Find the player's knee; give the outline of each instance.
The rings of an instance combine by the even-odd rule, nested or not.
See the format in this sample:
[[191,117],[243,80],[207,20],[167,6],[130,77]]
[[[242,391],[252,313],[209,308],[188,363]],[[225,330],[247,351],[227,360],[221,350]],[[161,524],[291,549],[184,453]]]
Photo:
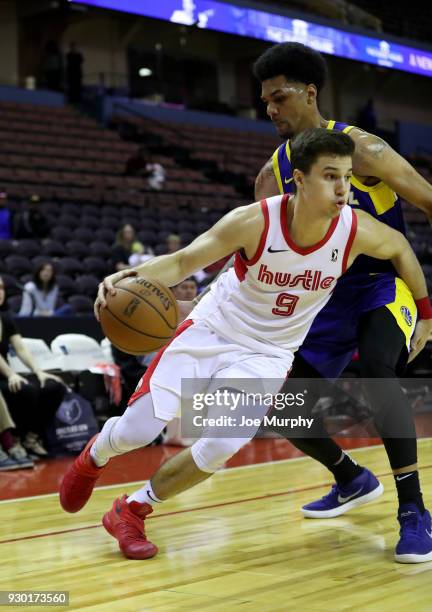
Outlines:
[[216,471],[244,445],[248,440],[244,439],[230,438],[202,438],[192,445],[191,450],[192,456],[198,468],[202,471],[212,473]]
[[124,453],[137,448],[143,447],[151,443],[155,437],[145,426],[145,423],[138,427],[134,424],[129,423],[127,418],[124,417],[128,411],[116,422],[111,431],[110,436],[110,444],[115,451]]

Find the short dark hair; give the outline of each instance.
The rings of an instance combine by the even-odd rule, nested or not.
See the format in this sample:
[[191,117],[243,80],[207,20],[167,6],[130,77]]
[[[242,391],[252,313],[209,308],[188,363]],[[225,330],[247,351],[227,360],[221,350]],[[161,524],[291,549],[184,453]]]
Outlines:
[[314,84],[319,93],[326,81],[327,71],[326,62],[320,53],[300,43],[290,42],[275,45],[266,50],[255,62],[253,66],[253,73],[260,82],[282,75],[286,77],[288,81],[293,81],[308,84]]
[[355,144],[351,137],[343,132],[325,129],[326,128],[314,128],[303,131],[290,142],[291,154],[291,168],[300,170],[306,174],[310,171],[311,167],[321,155],[334,155],[338,157],[345,157],[352,156],[355,148]]

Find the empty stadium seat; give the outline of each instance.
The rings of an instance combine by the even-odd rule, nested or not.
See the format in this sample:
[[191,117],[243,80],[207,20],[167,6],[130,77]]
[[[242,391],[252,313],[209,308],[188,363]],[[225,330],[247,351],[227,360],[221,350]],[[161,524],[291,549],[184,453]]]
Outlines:
[[51,352],[58,357],[64,371],[82,371],[94,367],[96,364],[104,361],[104,353],[96,340],[84,334],[61,334],[55,338],[51,343]]

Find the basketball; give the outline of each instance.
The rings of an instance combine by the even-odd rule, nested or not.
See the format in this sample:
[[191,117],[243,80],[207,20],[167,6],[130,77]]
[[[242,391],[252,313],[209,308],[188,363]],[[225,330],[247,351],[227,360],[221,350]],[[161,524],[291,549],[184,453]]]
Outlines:
[[177,328],[179,317],[176,299],[170,290],[156,281],[147,279],[139,276],[127,277],[114,284],[117,293],[113,296],[108,294],[106,298],[107,306],[100,311],[100,320],[103,331],[112,344],[125,353],[139,355],[150,353],[163,347],[173,336]]

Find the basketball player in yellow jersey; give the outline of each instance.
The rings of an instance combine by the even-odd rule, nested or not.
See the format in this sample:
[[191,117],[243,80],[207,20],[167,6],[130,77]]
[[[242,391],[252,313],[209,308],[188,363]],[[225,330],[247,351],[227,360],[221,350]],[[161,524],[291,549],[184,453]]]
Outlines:
[[[319,377],[337,378],[349,362],[357,347],[359,351],[361,375],[365,380],[375,378],[387,379],[381,393],[372,393],[372,383],[368,394],[375,414],[375,424],[383,440],[395,478],[399,501],[398,519],[401,525],[401,538],[396,549],[396,561],[419,562],[428,560],[432,556],[425,553],[418,538],[418,530],[425,510],[419,484],[415,427],[411,410],[397,380],[397,375],[407,362],[417,312],[422,317],[423,303],[415,304],[406,286],[396,274],[392,264],[361,256],[339,283],[330,301],[316,318],[303,345],[297,353],[287,384],[291,392],[295,379]],[[316,99],[326,79],[326,63],[319,53],[299,43],[283,43],[269,48],[255,63],[254,72],[262,86],[262,99],[279,135],[286,141],[275,152],[256,178],[256,199],[292,192],[293,184],[289,139],[312,127],[319,127],[348,133],[356,144],[353,160],[353,173],[349,203],[355,210],[364,209],[384,223],[404,233],[404,225],[399,196],[423,211],[432,221],[432,186],[416,172],[414,168],[384,141],[355,127],[322,118]],[[335,476],[336,486],[324,499],[305,505],[302,513],[309,518],[329,518],[340,515],[355,506],[368,500],[368,491],[364,483],[368,471],[354,463],[328,435],[316,418],[314,437],[290,439],[295,446],[327,467]],[[399,436],[394,438],[392,425],[398,423]],[[311,408],[316,398],[309,394]],[[410,356],[410,360],[418,353],[414,349]]]

